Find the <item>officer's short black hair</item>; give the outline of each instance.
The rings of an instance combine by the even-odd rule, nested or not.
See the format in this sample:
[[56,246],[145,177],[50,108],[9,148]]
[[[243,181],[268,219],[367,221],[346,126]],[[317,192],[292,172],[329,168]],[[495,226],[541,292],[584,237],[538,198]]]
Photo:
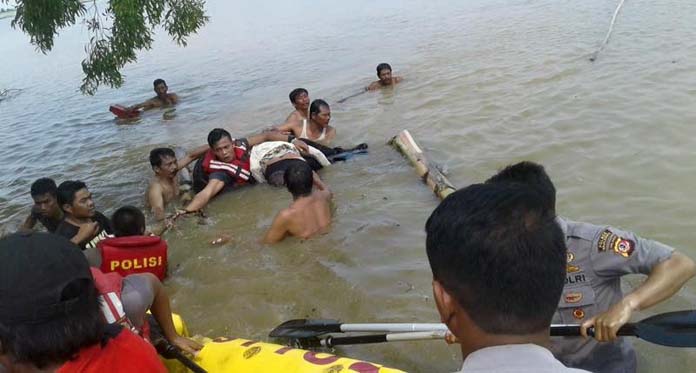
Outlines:
[[111,219],[114,230],[114,234],[116,237],[144,235],[145,230],[145,218],[141,210],[133,206],[123,206],[114,212]]
[[514,183],[475,184],[451,194],[436,208],[426,223],[426,251],[434,277],[481,329],[488,333],[518,335],[535,333],[549,327],[564,285],[566,257],[565,237],[553,216],[543,205],[543,197],[534,189],[526,185]]
[[160,84],[164,84],[165,86],[167,85],[164,79],[158,78],[159,79],[155,79],[153,83],[153,87],[155,88]]
[[392,67],[387,63],[381,63],[376,67],[377,75],[378,77],[381,71],[386,69],[387,70],[392,71]]
[[288,190],[295,198],[310,195],[312,191],[313,183],[313,173],[311,168],[307,162],[296,162],[287,169],[284,174],[284,181]]
[[296,88],[290,92],[289,97],[290,101],[294,104],[296,101],[297,96],[298,96],[303,93],[308,95],[308,91],[304,88]]
[[170,148],[155,148],[150,152],[149,159],[150,163],[153,168],[161,166],[163,158],[171,157],[176,158],[175,152]]
[[33,182],[30,188],[30,193],[32,197],[36,197],[41,196],[45,194],[49,194],[56,198],[57,194],[57,188],[56,184],[54,180],[49,178],[40,178]]
[[539,191],[546,201],[545,206],[551,211],[555,212],[556,196],[556,190],[554,185],[549,176],[542,165],[529,161],[524,161],[511,165],[509,165],[487,180],[486,183],[516,182],[526,184],[533,187]]
[[232,140],[232,138],[229,132],[224,129],[220,128],[215,128],[210,132],[208,136],[207,141],[210,147],[213,148],[217,142],[221,140],[224,136]]

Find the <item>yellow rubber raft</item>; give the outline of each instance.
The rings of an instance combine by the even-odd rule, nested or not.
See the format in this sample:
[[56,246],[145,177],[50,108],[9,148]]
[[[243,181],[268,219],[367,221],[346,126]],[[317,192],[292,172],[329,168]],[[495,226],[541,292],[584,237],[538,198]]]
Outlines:
[[[234,372],[247,373],[340,373],[394,373],[403,371],[382,366],[383,365],[338,356],[331,354],[298,349],[281,345],[238,338],[232,339],[219,338],[214,340],[205,338],[200,341],[205,345],[192,360],[210,373]],[[163,360],[170,373],[183,373],[188,371],[181,363],[175,360]],[[190,336],[185,324],[179,315],[173,314],[173,320],[178,333],[184,336]]]

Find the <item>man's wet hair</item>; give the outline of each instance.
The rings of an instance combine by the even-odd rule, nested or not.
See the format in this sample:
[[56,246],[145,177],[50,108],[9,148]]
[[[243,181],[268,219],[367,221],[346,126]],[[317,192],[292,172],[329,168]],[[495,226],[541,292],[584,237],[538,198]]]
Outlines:
[[210,132],[208,136],[207,141],[210,147],[213,148],[217,142],[221,140],[224,136],[232,140],[232,138],[229,132],[224,129],[220,128],[215,128]]
[[85,279],[79,279],[68,284],[62,291],[61,301],[73,301],[69,312],[64,313],[61,317],[40,323],[12,323],[4,324],[0,322],[0,354],[9,355],[15,363],[33,364],[40,370],[50,365],[61,364],[75,357],[82,347],[93,345],[100,342],[104,335],[104,326],[98,298],[98,293],[93,282]]
[[294,104],[295,103],[298,96],[304,93],[308,95],[308,91],[304,88],[296,88],[290,92],[289,97],[290,101]]
[[313,181],[313,172],[310,166],[305,162],[297,162],[289,167],[284,174],[284,182],[289,192],[296,198],[310,195],[312,193]]
[[146,228],[145,221],[145,217],[141,210],[133,206],[123,206],[114,212],[111,219],[114,231],[114,235],[117,237],[130,236],[136,236],[143,235]]
[[426,251],[434,277],[467,313],[476,325],[487,333],[518,335],[535,333],[549,327],[563,289],[566,270],[566,253],[565,238],[553,215],[545,208],[543,197],[534,188],[516,183],[494,183],[490,184],[475,184],[451,194],[436,208],[426,223]]
[[317,99],[313,101],[312,102],[310,106],[310,116],[314,114],[319,114],[321,110],[322,106],[330,110],[330,107],[328,103],[322,99]]
[[85,183],[81,181],[77,180],[69,180],[63,182],[58,186],[57,191],[57,199],[60,207],[62,208],[64,204],[72,205],[75,199],[75,195],[78,191],[87,187]]
[[538,190],[545,199],[545,206],[551,211],[555,212],[556,196],[556,190],[554,185],[549,176],[542,165],[529,161],[524,161],[511,165],[509,165],[487,180],[486,183],[502,183],[509,182],[526,184]]
[[166,83],[164,79],[158,78],[159,79],[155,79],[153,83],[153,87],[155,88],[160,84],[165,84],[166,87]]
[[156,148],[150,151],[149,160],[152,167],[160,167],[162,163],[163,158],[171,157],[176,158],[175,152],[170,148]]
[[32,197],[36,197],[44,195],[49,194],[56,198],[57,194],[57,188],[56,184],[54,180],[50,178],[40,178],[33,182],[30,188],[30,193]]
[[387,63],[380,63],[376,68],[377,74],[379,77],[380,72],[385,69],[392,71],[392,67]]

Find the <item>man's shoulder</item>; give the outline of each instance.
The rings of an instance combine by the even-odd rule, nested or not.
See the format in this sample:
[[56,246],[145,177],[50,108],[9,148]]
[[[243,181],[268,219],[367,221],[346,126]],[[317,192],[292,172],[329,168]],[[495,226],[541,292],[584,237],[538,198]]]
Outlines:
[[368,90],[375,90],[380,88],[381,87],[381,83],[379,80],[371,83],[365,88]]

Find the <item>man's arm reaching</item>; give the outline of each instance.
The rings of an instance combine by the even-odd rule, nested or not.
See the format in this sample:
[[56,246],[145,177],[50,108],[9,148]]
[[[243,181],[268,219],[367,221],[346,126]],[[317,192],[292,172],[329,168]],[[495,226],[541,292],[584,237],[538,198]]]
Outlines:
[[208,202],[224,188],[225,184],[222,180],[214,179],[211,178],[205,188],[198,193],[196,195],[189,205],[185,209],[186,212],[194,212],[199,210],[206,206]]
[[263,132],[259,134],[250,136],[247,139],[250,146],[258,145],[258,144],[269,141],[288,141],[289,136],[275,131],[271,131],[267,132]]
[[192,150],[185,155],[182,159],[178,160],[177,165],[177,170],[180,170],[184,168],[192,162],[202,156],[210,149],[208,145],[204,145],[197,147]]

